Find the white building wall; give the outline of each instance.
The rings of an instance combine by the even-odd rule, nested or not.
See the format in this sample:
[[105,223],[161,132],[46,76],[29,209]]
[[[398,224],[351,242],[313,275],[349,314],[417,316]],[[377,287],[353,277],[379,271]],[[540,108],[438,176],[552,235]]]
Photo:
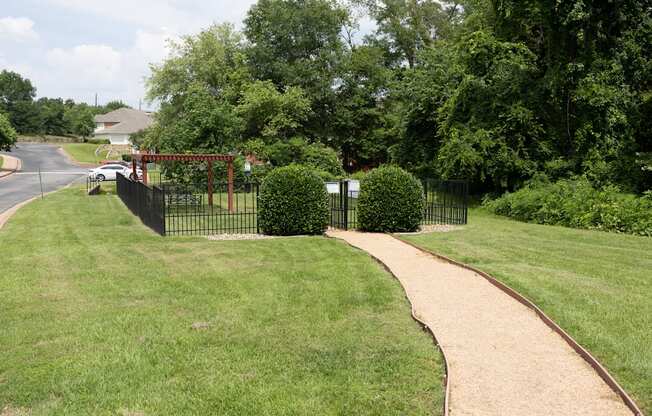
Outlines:
[[130,144],[130,135],[126,134],[104,134],[100,133],[95,135],[95,138],[103,140],[105,139],[110,141],[110,144],[119,145],[126,145]]

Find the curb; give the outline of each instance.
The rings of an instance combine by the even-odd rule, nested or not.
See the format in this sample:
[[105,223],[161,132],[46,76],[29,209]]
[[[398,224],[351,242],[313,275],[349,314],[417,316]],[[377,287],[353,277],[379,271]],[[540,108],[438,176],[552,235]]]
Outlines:
[[[11,207],[0,214],[0,231],[8,221],[19,209],[28,204],[42,197],[38,195],[33,197],[19,203]],[[60,188],[43,194],[43,197],[50,194],[63,190],[67,189],[73,186],[74,182],[72,182],[65,186]]]
[[549,328],[562,337],[571,348],[587,362],[602,379],[621,399],[628,408],[633,412],[634,416],[645,416],[633,400],[607,370],[591,353],[584,348],[531,301],[507,285],[499,281],[490,275],[474,267],[421,247],[403,239],[394,234],[389,234],[394,238],[422,252],[453,265],[466,269],[475,273],[486,279],[490,283],[523,305],[533,310],[536,314]]
[[[16,161],[16,165],[14,169],[10,170],[2,171],[0,171],[0,179],[5,178],[11,175],[16,172],[21,170],[22,166],[22,160],[18,158],[13,156],[5,155],[0,155],[0,158],[2,158],[6,160],[14,159]],[[4,162],[3,165],[4,167]]]
[[398,283],[403,289],[405,297],[410,305],[411,311],[411,316],[422,328],[426,332],[432,337],[434,343],[441,354],[444,362],[444,388],[445,386],[443,409],[443,416],[449,416],[450,391],[449,362],[445,353],[445,352],[432,329],[423,321],[418,317],[411,301],[405,288],[401,283],[400,279],[393,273],[389,267],[378,258],[371,254],[357,247],[342,239],[327,234],[324,236],[344,243],[355,250],[359,251],[370,257],[383,267]]

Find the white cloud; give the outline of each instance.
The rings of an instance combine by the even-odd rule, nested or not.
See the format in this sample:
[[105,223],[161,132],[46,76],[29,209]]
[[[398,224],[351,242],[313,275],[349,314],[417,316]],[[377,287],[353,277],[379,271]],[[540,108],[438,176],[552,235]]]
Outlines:
[[34,29],[34,21],[28,18],[22,17],[4,17],[0,19],[0,40],[6,40],[18,42],[26,42],[38,40],[38,34]]
[[62,81],[72,82],[79,86],[87,86],[96,88],[105,87],[110,87],[116,80],[120,72],[122,60],[122,54],[111,47],[106,45],[81,45],[68,49],[55,48],[47,52],[46,60],[50,70],[50,74],[55,76]]
[[113,19],[117,21],[131,23],[150,30],[155,30],[165,26],[179,33],[191,33],[207,26],[214,21],[222,22],[229,21],[239,24],[248,9],[257,0],[215,0],[211,1],[199,0],[187,0],[183,1],[173,0],[114,0],[110,1],[102,0],[48,0],[51,4],[80,12],[89,13]]

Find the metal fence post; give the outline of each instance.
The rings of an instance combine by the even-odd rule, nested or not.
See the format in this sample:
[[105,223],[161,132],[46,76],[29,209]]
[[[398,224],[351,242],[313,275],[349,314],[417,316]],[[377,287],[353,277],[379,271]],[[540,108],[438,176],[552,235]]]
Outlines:
[[341,195],[343,199],[343,204],[341,205],[343,212],[343,229],[348,231],[348,217],[349,203],[348,180],[344,179],[346,180],[341,181]]

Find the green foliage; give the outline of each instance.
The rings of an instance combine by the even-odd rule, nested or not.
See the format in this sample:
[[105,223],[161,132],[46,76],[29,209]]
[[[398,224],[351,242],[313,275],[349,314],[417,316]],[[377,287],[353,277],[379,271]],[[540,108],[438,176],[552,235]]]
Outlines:
[[33,100],[36,95],[36,90],[28,79],[24,79],[17,73],[4,70],[0,74],[0,111],[6,113],[13,127],[20,133],[35,133],[40,131],[40,121],[38,112]]
[[122,154],[121,157],[122,160],[126,162],[131,162],[133,158],[131,154]]
[[84,138],[89,136],[93,133],[95,126],[93,109],[87,105],[82,103],[65,108],[64,121],[67,125],[70,133]]
[[0,150],[9,151],[15,142],[17,138],[17,134],[6,115],[0,112]]
[[107,113],[113,111],[123,108],[130,108],[128,105],[123,102],[119,100],[115,100],[117,101],[111,101],[107,103],[107,104],[103,106],[103,113]]
[[258,221],[261,229],[265,234],[276,235],[322,234],[325,230],[329,221],[328,196],[323,180],[311,169],[297,165],[292,165],[273,170],[265,179],[260,188]]
[[445,1],[427,0],[418,1],[376,0],[357,0],[353,2],[365,5],[378,24],[377,34],[385,43],[392,59],[398,63],[406,61],[410,67],[415,67],[419,50],[430,45],[437,40],[450,34],[454,23],[462,9],[458,1],[451,4]]
[[305,139],[296,137],[286,141],[278,141],[266,147],[261,157],[266,159],[275,167],[280,167],[292,164],[299,164],[309,166],[317,170],[327,172],[332,176],[340,176],[344,173],[341,162],[334,150],[318,143],[308,144]]
[[55,99],[43,97],[39,99],[36,103],[40,118],[41,125],[37,132],[43,134],[61,136],[68,133],[69,129],[65,115],[67,109],[64,104],[64,102],[61,98]]
[[110,140],[108,139],[99,139],[92,138],[88,139],[85,139],[84,142],[85,143],[100,145],[105,144],[110,144]]
[[511,217],[519,220],[539,223],[626,233],[647,236],[652,236],[652,192],[640,197],[630,194],[623,193],[616,187],[612,185],[596,188],[585,177],[573,180],[563,180],[553,183],[536,181],[513,193],[508,193],[497,199],[485,201],[485,205],[494,213]]
[[243,86],[242,96],[236,109],[237,114],[241,117],[245,126],[244,137],[261,138],[266,142],[282,139],[286,139],[298,133],[301,127],[311,113],[310,101],[300,87],[290,87],[284,92],[280,93],[271,81],[257,81]]
[[388,166],[383,166],[373,170],[362,178],[357,210],[359,228],[365,231],[378,232],[410,232],[418,229],[422,219],[425,202],[423,188],[419,180],[409,173],[398,167]]

